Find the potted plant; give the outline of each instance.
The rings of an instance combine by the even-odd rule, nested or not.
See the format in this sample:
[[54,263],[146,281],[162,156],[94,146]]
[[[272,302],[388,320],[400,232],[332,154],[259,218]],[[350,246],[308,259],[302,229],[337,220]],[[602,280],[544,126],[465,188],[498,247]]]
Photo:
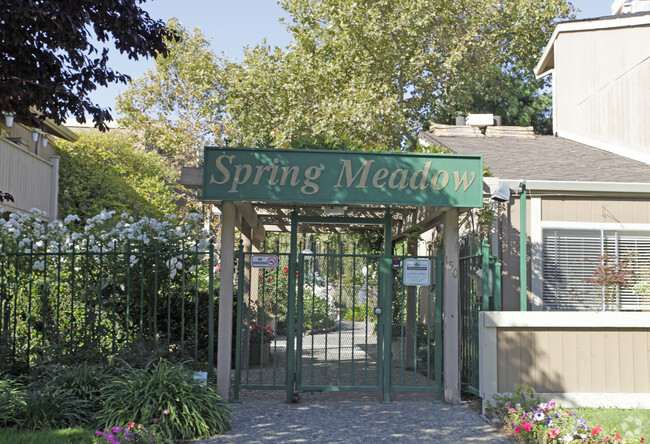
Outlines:
[[10,128],[12,127],[14,120],[15,115],[12,113],[4,113],[5,121],[6,126]]
[[268,360],[270,355],[270,347],[271,343],[275,337],[275,333],[268,325],[254,324],[249,325],[249,364],[263,364],[269,361]]

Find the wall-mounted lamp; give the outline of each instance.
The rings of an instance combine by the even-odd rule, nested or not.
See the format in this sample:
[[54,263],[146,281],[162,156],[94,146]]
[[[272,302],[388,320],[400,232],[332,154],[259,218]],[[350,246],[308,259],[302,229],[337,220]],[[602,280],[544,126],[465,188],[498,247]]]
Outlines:
[[511,189],[509,185],[505,183],[501,183],[497,188],[491,195],[491,199],[500,202],[509,202],[510,200],[511,194],[514,190]]
[[36,143],[37,141],[38,143],[39,136],[39,132],[35,129],[33,129],[31,135],[32,137],[32,141]]
[[47,147],[48,143],[48,138],[43,135],[42,134],[41,140],[41,144],[43,148]]
[[6,114],[4,115],[5,119],[5,123],[7,127],[11,128],[13,125],[14,119],[14,115],[12,114]]

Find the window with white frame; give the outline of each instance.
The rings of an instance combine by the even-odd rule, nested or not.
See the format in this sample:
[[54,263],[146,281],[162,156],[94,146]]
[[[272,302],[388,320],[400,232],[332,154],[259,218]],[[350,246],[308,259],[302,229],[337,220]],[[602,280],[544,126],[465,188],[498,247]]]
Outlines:
[[[543,229],[543,300],[545,309],[554,310],[610,310],[633,311],[650,310],[650,232],[605,230]],[[594,271],[604,255],[622,260],[629,260],[629,269],[632,273],[627,281],[626,288],[620,288],[609,302],[606,290],[588,281],[594,277]]]

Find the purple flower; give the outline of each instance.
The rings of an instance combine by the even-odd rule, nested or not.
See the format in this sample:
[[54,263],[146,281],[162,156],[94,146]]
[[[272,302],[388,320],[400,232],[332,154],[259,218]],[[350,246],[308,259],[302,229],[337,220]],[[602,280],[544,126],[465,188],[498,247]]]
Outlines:
[[541,421],[545,418],[545,414],[541,411],[538,410],[538,411],[534,413],[533,417],[534,421]]

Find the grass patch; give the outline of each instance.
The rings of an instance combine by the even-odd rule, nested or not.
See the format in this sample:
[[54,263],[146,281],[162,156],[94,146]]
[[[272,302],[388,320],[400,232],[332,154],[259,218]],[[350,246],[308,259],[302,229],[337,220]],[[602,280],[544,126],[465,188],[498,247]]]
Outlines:
[[650,410],[640,409],[597,408],[577,408],[571,409],[576,415],[576,416],[585,420],[590,424],[594,426],[602,425],[605,430],[614,430],[622,435],[628,432],[630,432],[637,436],[643,437],[650,442]]
[[6,428],[0,428],[0,444],[41,444],[45,443],[50,444],[91,444],[95,443],[93,432],[82,428],[70,428],[55,430],[33,431],[22,431]]

